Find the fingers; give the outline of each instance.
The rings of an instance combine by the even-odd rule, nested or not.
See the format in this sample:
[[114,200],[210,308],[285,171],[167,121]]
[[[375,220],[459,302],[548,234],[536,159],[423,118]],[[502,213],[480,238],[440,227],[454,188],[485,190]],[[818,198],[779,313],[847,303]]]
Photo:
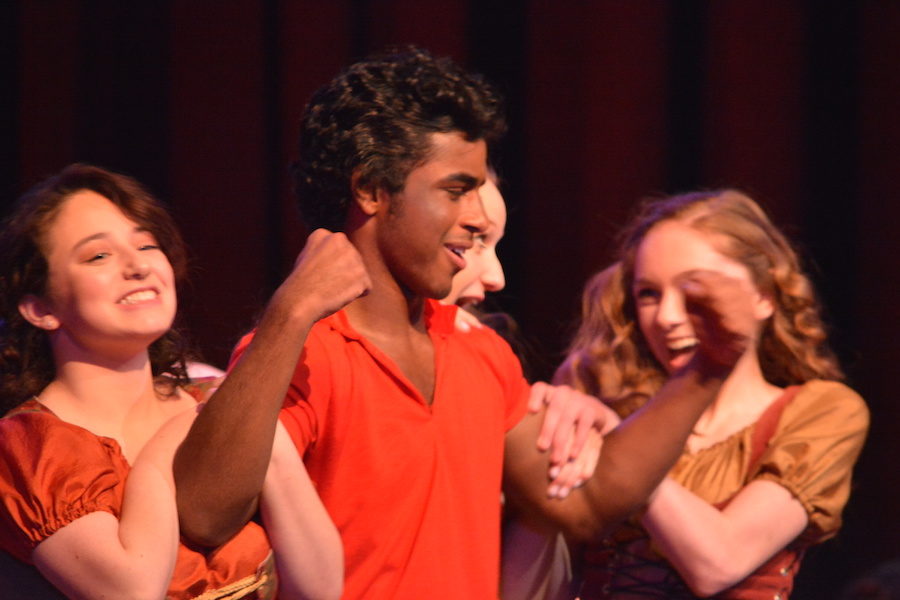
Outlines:
[[580,455],[588,439],[591,432],[595,431],[595,424],[594,420],[580,419],[575,423],[575,432],[572,445],[566,459],[570,460],[574,459]]
[[593,430],[589,432],[589,436],[584,448],[575,462],[580,465],[580,471],[581,481],[576,485],[580,485],[585,481],[592,476],[597,466],[602,449],[603,441],[603,436],[598,431]]
[[555,434],[560,425],[560,421],[563,417],[564,407],[558,402],[555,403],[551,402],[552,398],[553,387],[541,382],[532,385],[532,390],[529,402],[529,409],[534,404],[540,402],[536,411],[540,410],[540,406],[546,405],[543,422],[537,440],[537,446],[542,451],[548,450],[557,438]]
[[567,386],[552,387],[551,406],[561,405],[561,413],[552,439],[550,460],[552,464],[560,464],[577,456],[581,449],[587,436],[587,429],[591,428],[594,424],[595,411],[592,400],[588,402],[587,397]]
[[455,326],[458,331],[465,332],[469,331],[474,328],[481,328],[482,324],[475,315],[462,308],[459,308],[456,313],[455,322]]
[[567,386],[551,386],[541,381],[533,385],[529,399],[529,410],[536,413],[542,406],[546,406],[544,417],[537,441],[538,448],[542,451],[550,450],[550,464],[561,464],[579,455],[591,429],[601,430],[607,422],[606,412],[601,403],[596,399]]
[[576,484],[578,480],[578,469],[575,465],[574,461],[566,461],[566,462],[552,466],[549,472],[551,480],[547,490],[548,497],[553,498],[565,498]]
[[603,439],[601,434],[595,430],[591,430],[583,449],[575,458],[550,470],[552,479],[547,491],[548,497],[555,498],[565,498],[573,489],[582,485],[586,480],[592,476],[598,462],[602,446]]
[[303,249],[297,258],[292,271],[279,289],[278,296],[285,304],[295,307],[315,321],[340,309],[357,298],[367,293],[372,285],[362,257],[350,241],[343,233],[317,229],[310,234]]
[[598,413],[596,419],[596,428],[598,428],[601,435],[606,435],[614,429],[621,423],[621,419],[615,411],[607,405],[600,402],[598,408]]
[[330,237],[334,236],[343,235],[343,234],[332,232],[322,227],[311,232],[307,237],[304,249],[314,247]]
[[698,356],[717,365],[732,367],[749,347],[758,327],[758,321],[754,318],[753,301],[760,296],[749,282],[717,272],[704,270],[693,270],[684,274],[679,285],[684,294],[687,313],[699,341]]
[[324,279],[342,284],[355,283],[360,295],[368,290],[371,284],[365,265],[360,254],[343,232],[333,233],[323,229],[317,229],[310,235],[305,246],[295,264],[295,269],[304,267],[308,270],[317,269],[329,269],[330,271]]
[[551,386],[544,382],[537,382],[532,385],[528,403],[528,410],[532,413],[537,413],[543,408],[548,390]]

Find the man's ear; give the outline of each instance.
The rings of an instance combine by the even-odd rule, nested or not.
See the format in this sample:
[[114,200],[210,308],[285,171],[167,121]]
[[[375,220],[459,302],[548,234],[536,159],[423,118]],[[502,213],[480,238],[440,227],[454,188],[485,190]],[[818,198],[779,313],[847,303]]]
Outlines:
[[52,331],[57,329],[61,326],[58,318],[54,315],[48,302],[33,294],[26,294],[18,305],[18,310],[24,319],[34,326],[47,331]]
[[369,184],[362,184],[360,180],[361,178],[360,172],[356,170],[351,177],[351,190],[353,197],[355,203],[363,214],[367,216],[372,216],[378,212],[380,201],[379,195],[377,192],[377,188]]

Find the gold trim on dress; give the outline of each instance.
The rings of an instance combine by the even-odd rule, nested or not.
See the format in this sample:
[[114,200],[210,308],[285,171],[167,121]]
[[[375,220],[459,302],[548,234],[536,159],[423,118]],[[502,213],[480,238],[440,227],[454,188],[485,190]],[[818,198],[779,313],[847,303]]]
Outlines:
[[277,591],[278,583],[273,552],[270,552],[258,568],[256,574],[241,579],[216,590],[210,590],[193,598],[192,600],[275,600]]

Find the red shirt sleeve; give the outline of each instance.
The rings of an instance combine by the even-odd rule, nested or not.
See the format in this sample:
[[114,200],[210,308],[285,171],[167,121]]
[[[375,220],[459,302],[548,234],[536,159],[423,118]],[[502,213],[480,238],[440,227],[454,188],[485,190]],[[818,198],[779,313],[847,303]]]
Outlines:
[[[328,358],[329,354],[321,337],[317,333],[317,329],[326,325],[317,323],[310,332],[286,393],[282,410],[279,418],[284,425],[301,455],[316,441],[318,431],[327,413],[327,405],[331,396],[331,365]],[[235,366],[253,338],[253,331],[242,338],[234,349],[229,365],[229,372]]]
[[483,354],[488,364],[502,385],[505,410],[505,431],[509,431],[519,423],[527,411],[527,404],[530,391],[530,386],[524,377],[521,363],[506,341],[489,327],[482,327],[463,333],[456,333],[461,336],[468,336],[472,343],[473,352],[479,352]]

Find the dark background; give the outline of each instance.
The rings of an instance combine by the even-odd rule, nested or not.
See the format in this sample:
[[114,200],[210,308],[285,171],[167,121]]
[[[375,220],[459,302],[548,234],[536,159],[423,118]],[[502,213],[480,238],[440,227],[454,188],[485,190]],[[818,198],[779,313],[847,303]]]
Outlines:
[[0,13],[2,87],[9,107],[0,118],[0,189],[4,206],[27,187],[73,161],[91,162],[135,176],[170,204],[194,252],[193,285],[184,299],[191,327],[209,362],[223,366],[230,348],[290,266],[305,237],[289,193],[286,167],[293,155],[299,115],[307,96],[346,64],[388,44],[417,43],[487,74],[508,95],[511,129],[498,160],[512,214],[501,252],[509,284],[496,302],[516,317],[547,361],[536,368],[544,376],[559,359],[575,317],[582,282],[610,259],[611,238],[643,195],[736,185],[757,198],[800,247],[826,304],[834,342],[854,386],[869,402],[874,419],[842,533],[809,554],[795,599],[832,598],[844,583],[882,560],[900,555],[900,520],[897,515],[900,408],[891,390],[900,352],[900,290],[897,283],[900,211],[893,181],[900,168],[900,2],[583,0],[515,2],[448,0],[276,0],[129,2],[118,0],[35,0],[3,3]]

